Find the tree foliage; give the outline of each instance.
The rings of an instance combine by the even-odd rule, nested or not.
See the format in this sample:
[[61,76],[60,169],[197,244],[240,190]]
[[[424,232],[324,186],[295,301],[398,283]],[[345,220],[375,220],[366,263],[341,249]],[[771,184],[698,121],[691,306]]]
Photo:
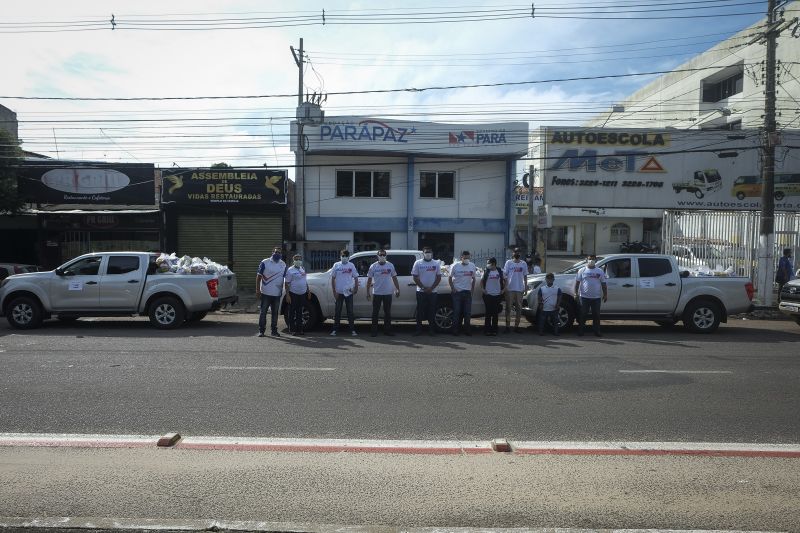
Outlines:
[[17,184],[17,172],[22,160],[22,153],[18,141],[11,136],[6,130],[0,128],[0,213],[5,214],[16,214],[21,210],[24,204],[18,193]]
[[231,165],[228,164],[224,162],[220,162],[218,163],[212,164],[210,168],[214,169],[219,168],[232,168]]

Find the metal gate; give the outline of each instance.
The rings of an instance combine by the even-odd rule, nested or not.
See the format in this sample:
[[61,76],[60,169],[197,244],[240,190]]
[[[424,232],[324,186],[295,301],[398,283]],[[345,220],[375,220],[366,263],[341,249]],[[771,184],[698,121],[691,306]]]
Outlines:
[[[729,270],[735,275],[748,277],[756,281],[757,273],[760,213],[751,211],[665,211],[662,229],[662,253],[675,255],[682,267],[689,269],[714,269]],[[800,248],[800,213],[778,212],[775,216],[775,246],[774,255],[776,266],[784,248],[792,248],[794,257]]]

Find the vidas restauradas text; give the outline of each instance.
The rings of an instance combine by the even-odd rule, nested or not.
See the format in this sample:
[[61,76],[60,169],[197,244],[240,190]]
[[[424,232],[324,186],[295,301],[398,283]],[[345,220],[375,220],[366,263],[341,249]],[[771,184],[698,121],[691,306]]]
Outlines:
[[549,144],[571,144],[594,145],[637,146],[668,146],[670,142],[670,138],[669,134],[663,133],[638,133],[614,132],[570,131],[553,131]]

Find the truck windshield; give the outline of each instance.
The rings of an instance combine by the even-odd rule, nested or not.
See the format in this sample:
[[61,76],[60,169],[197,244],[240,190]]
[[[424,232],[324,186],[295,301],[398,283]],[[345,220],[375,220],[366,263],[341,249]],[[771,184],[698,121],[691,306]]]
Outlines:
[[708,170],[705,172],[706,176],[706,181],[709,183],[713,183],[717,182],[721,180],[721,177],[717,170]]
[[[562,274],[573,274],[577,273],[579,269],[585,267],[587,262],[586,260],[583,260],[560,272]],[[598,256],[597,259],[598,262],[604,258],[602,256]]]

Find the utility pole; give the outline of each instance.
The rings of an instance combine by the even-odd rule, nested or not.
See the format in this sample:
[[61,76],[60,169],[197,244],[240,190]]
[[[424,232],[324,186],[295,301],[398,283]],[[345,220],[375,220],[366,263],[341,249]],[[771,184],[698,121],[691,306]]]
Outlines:
[[761,211],[759,235],[758,272],[757,289],[763,306],[771,306],[773,302],[774,258],[775,246],[774,211],[774,181],[775,147],[778,141],[776,131],[776,57],[777,37],[780,32],[776,22],[776,0],[768,0],[767,26],[765,32],[766,44],[765,81],[765,103],[764,130],[762,140],[763,157]]
[[[298,119],[296,123],[297,135],[295,142],[295,202],[293,207],[292,205],[295,233],[294,239],[305,240],[306,229],[305,224],[305,207],[306,199],[304,166],[305,160],[304,153],[305,149],[303,137],[303,121],[299,117],[299,112],[303,102],[303,81],[304,61],[303,38],[299,39],[299,52],[292,46],[289,46],[299,71],[298,82],[298,95],[297,112]],[[298,242],[297,251],[305,256],[304,245]]]
[[534,207],[534,196],[533,192],[534,176],[534,165],[530,165],[529,167],[527,188],[528,190],[528,207],[527,230],[528,253],[532,258],[535,254],[534,239],[534,215],[533,211]]

